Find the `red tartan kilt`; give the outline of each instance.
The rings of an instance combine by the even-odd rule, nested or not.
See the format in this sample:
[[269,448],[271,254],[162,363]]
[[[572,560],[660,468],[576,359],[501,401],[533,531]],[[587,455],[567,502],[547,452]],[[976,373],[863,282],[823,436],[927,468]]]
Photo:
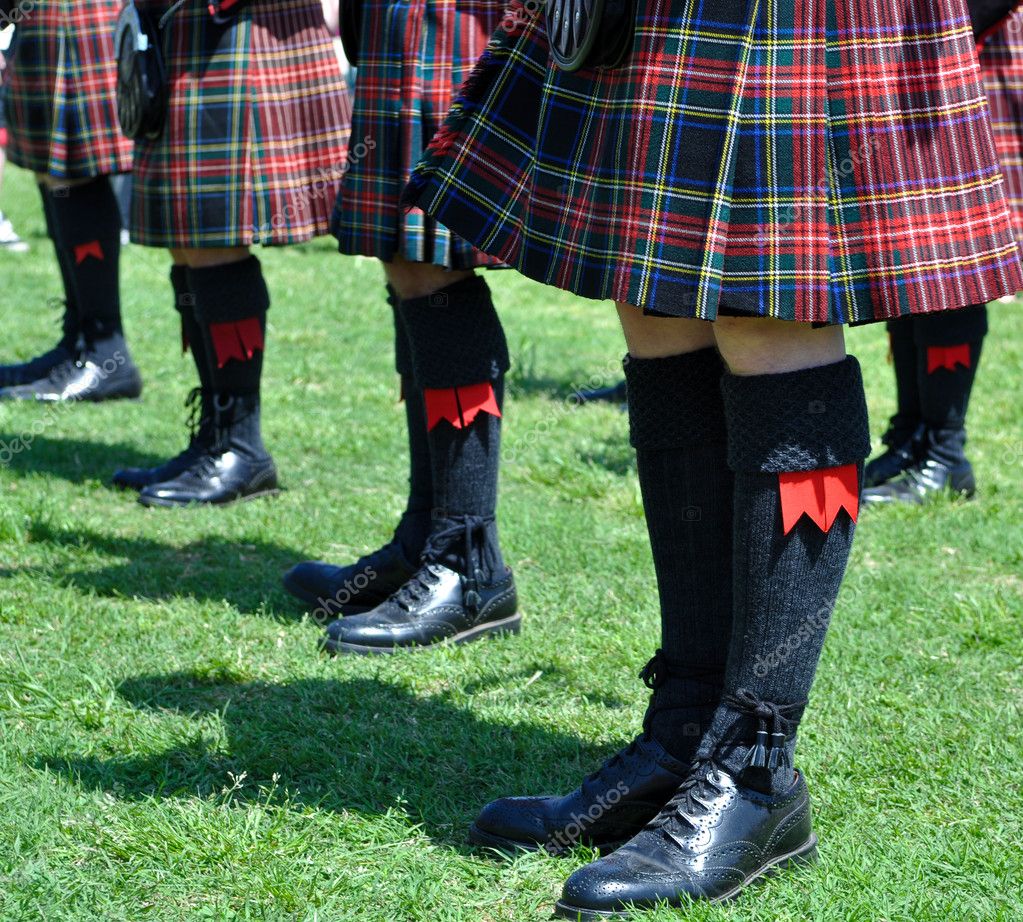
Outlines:
[[131,167],[131,144],[120,132],[115,106],[116,66],[113,44],[114,29],[121,6],[120,0],[96,0],[88,3],[51,0],[39,0],[18,25],[16,60],[5,91],[8,128],[8,157],[19,166],[60,179],[82,179],[128,171]]
[[999,31],[987,39],[980,53],[981,68],[990,106],[995,145],[1005,182],[1006,196],[1009,202],[1018,241],[1023,247],[1023,10],[1012,15]]
[[565,72],[552,67],[543,19],[515,0],[509,13],[413,178],[406,198],[460,236],[532,278],[595,299],[627,302],[666,315],[713,320],[722,312],[816,323],[859,323],[959,308],[1012,293],[1023,281],[964,0],[878,5],[865,0],[714,0],[639,0],[634,44],[622,67]]
[[[329,232],[330,215],[346,166],[351,104],[332,41],[324,23],[320,0],[259,0],[244,7],[229,26],[216,25],[202,3],[183,7],[170,22],[167,39],[170,92],[167,122],[161,138],[136,144],[132,238],[145,245],[172,248],[199,248],[298,243]],[[149,7],[162,11],[168,7],[166,0],[153,0]]]

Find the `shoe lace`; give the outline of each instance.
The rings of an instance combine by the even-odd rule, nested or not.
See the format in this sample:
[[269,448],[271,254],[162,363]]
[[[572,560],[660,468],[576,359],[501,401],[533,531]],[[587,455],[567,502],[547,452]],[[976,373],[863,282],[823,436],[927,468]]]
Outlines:
[[807,702],[799,702],[783,705],[761,699],[745,689],[739,689],[733,694],[725,695],[725,703],[739,711],[756,719],[757,725],[754,744],[750,747],[742,767],[775,769],[782,765],[791,767],[789,755],[785,745],[793,726],[793,717],[801,711]]
[[432,589],[438,582],[438,578],[428,565],[423,565],[414,576],[392,595],[391,601],[406,611],[410,611],[420,602],[427,598]]
[[186,423],[190,436],[190,441],[194,442],[198,437],[201,428],[206,421],[205,407],[203,405],[203,390],[200,386],[189,391],[184,403],[187,412]]
[[474,615],[478,615],[482,601],[479,589],[485,584],[486,576],[484,569],[485,562],[489,557],[488,525],[494,521],[493,517],[469,516],[452,516],[438,521],[438,525],[431,534],[421,555],[421,566],[415,575],[391,597],[391,601],[407,611],[426,598],[439,579],[432,566],[442,563],[444,555],[461,541],[465,560],[471,576],[462,575],[463,601],[468,611]]
[[58,385],[63,385],[70,381],[84,366],[79,356],[74,358],[70,358],[56,365],[48,374],[47,379],[51,384]]
[[682,784],[668,803],[651,823],[651,827],[663,827],[671,821],[681,822],[693,830],[700,830],[700,819],[708,815],[710,808],[708,801],[726,792],[715,780],[718,769],[711,760],[695,762],[690,775]]
[[603,778],[634,755],[642,744],[650,739],[649,733],[645,730],[644,733],[637,737],[627,746],[620,750],[604,761],[602,765],[595,771],[586,776],[583,781],[581,787],[584,792],[591,787],[595,786],[600,787]]

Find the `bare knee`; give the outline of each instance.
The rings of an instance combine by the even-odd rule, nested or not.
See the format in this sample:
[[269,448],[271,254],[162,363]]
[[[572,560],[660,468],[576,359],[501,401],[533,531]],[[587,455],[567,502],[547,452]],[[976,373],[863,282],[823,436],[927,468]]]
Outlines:
[[474,274],[472,270],[451,270],[429,263],[416,263],[397,256],[390,262],[384,263],[384,269],[388,282],[402,300],[427,297],[454,283],[470,278]]

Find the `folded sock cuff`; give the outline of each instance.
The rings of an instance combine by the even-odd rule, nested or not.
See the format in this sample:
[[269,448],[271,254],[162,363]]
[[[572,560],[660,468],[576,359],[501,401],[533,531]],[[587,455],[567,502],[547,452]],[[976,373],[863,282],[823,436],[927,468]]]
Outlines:
[[627,356],[623,362],[627,384],[631,444],[637,449],[653,451],[675,449],[698,444],[722,444],[727,439],[720,381],[725,367],[715,348],[660,358],[648,359]]
[[722,390],[728,430],[728,463],[733,471],[773,473],[809,471],[861,462],[870,452],[868,417],[860,367],[855,357],[849,356],[840,362],[781,374],[747,376],[723,375]]

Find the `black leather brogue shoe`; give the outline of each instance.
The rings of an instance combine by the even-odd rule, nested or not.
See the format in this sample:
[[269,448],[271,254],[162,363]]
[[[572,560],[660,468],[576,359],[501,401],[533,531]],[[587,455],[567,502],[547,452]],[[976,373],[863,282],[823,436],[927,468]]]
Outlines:
[[581,843],[604,849],[611,849],[630,839],[658,814],[685,779],[690,767],[675,759],[649,735],[644,734],[603,764],[602,768],[586,778],[580,787],[566,796],[511,797],[497,800],[485,806],[470,829],[470,839],[474,844],[506,850],[544,850],[558,856]]
[[382,604],[415,576],[416,569],[405,557],[399,542],[393,539],[389,544],[349,565],[338,566],[318,561],[303,562],[290,569],[283,577],[284,588],[308,606],[318,621],[329,621],[339,616],[364,613]]
[[688,900],[725,901],[735,896],[749,883],[785,868],[815,861],[817,840],[812,830],[809,792],[800,773],[787,793],[768,796],[740,786],[732,775],[706,761],[696,766],[674,796],[645,829],[613,853],[576,871],[567,881],[556,910],[559,917],[587,921],[626,917],[630,909],[650,909],[662,903],[678,908]]
[[329,624],[321,647],[329,653],[386,654],[401,649],[422,649],[441,642],[466,643],[492,634],[519,633],[522,617],[517,611],[517,595],[513,575],[509,568],[489,582],[468,578],[439,562],[427,560],[407,583],[387,601],[370,611],[336,620]]

